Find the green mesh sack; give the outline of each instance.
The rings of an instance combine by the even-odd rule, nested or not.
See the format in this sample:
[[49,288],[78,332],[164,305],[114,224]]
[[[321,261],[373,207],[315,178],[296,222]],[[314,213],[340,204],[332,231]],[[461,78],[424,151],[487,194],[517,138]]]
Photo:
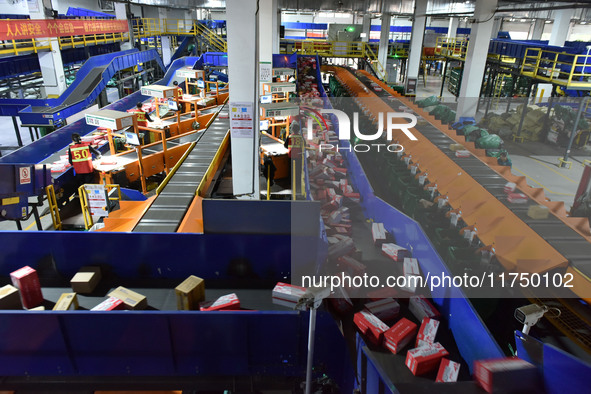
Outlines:
[[427,107],[439,104],[439,101],[436,96],[431,96],[427,98],[419,101],[418,100],[417,105],[421,108]]
[[493,134],[489,134],[480,138],[476,141],[476,147],[478,148],[489,149],[497,149],[502,145],[503,141],[501,137],[497,135]]

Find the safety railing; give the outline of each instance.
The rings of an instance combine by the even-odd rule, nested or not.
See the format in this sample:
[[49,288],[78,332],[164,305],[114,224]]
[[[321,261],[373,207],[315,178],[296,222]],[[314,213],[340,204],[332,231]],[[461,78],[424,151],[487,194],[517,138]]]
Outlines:
[[55,230],[62,230],[62,223],[57,200],[53,184],[46,187],[46,193],[50,212],[52,219],[53,225]]
[[[106,33],[104,34],[99,34],[58,37],[59,49],[65,49],[93,45],[99,45],[109,43],[125,41],[129,40],[129,33]],[[0,42],[0,55],[17,55],[25,53],[38,53],[36,52],[51,50],[51,44],[50,39],[46,38],[40,39],[5,40]]]
[[138,38],[142,38],[166,35],[192,35],[197,36],[204,40],[216,51],[223,52],[227,52],[227,43],[225,39],[203,24],[193,20],[175,19],[142,18],[133,20],[133,27],[134,37]]
[[[88,193],[84,185],[83,185],[78,188],[81,207],[85,226],[86,230],[90,229],[94,225],[93,216],[91,212],[91,208]],[[119,185],[114,185],[108,184],[103,186],[107,197],[107,204],[109,204],[109,201],[121,201],[122,197],[121,191]],[[117,188],[117,196],[115,197],[110,196],[111,190]],[[104,209],[108,210],[109,206],[107,205]]]
[[545,50],[538,48],[528,48],[525,53],[520,70],[522,75],[551,83],[573,89],[579,88],[586,89],[591,88],[591,55],[575,54]]
[[461,60],[465,60],[466,58],[469,42],[467,38],[459,38],[441,37],[437,37],[436,42],[435,50],[435,54],[441,56],[449,58]]

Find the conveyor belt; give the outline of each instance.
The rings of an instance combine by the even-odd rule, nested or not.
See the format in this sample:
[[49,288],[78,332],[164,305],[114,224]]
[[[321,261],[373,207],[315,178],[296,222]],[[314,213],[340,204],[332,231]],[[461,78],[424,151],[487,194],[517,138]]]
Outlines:
[[[553,215],[549,215],[548,219],[531,219],[527,214],[529,206],[539,205],[529,198],[527,204],[513,204],[507,201],[503,188],[508,181],[478,159],[472,156],[468,158],[457,158],[454,152],[449,149],[450,144],[455,144],[453,140],[429,123],[420,126],[420,133],[426,137],[453,161],[464,170],[516,215],[548,242],[554,248],[566,258],[574,266],[587,276],[591,276],[591,262],[589,258],[591,254],[591,244],[563,222]],[[362,76],[358,76],[359,80],[365,84],[367,88],[381,98],[387,99],[386,103],[392,104],[396,107],[405,105],[385,91],[378,92],[373,89],[369,78]]]
[[197,189],[219,148],[229,128],[229,123],[227,107],[219,107],[219,111],[210,125],[204,132],[187,136],[195,139],[196,144],[152,204],[133,230],[135,232],[176,232],[186,212],[194,198]]

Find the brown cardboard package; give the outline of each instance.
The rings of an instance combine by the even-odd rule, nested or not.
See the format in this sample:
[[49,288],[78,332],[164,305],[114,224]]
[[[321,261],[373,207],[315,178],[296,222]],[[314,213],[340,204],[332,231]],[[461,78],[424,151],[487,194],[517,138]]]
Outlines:
[[69,310],[74,310],[78,309],[79,305],[76,293],[63,293],[58,300],[54,306],[53,310],[58,310],[62,311]]
[[0,288],[0,309],[22,309],[22,305],[20,297],[19,290],[15,287],[11,285],[7,285]]
[[91,266],[85,266],[80,269],[71,280],[71,286],[73,291],[77,293],[85,294],[92,293],[95,289],[101,279],[101,271],[99,267]]
[[203,279],[195,276],[191,275],[175,288],[176,297],[178,310],[199,310],[199,302],[205,301],[205,284]]
[[120,286],[108,294],[109,297],[114,297],[120,299],[124,304],[127,309],[138,310],[142,310],[146,308],[148,304],[146,296],[142,295],[138,293],[121,286]]
[[455,152],[456,151],[465,149],[463,148],[465,147],[461,144],[450,144],[449,149]]
[[549,212],[548,207],[541,205],[533,205],[528,208],[528,216],[533,219],[544,219],[548,218]]

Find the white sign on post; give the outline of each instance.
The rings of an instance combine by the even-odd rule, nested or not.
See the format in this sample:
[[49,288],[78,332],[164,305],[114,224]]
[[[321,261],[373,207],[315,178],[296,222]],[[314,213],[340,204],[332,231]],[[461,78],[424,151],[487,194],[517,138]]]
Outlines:
[[20,167],[19,170],[19,180],[21,185],[26,184],[30,184],[31,182],[31,168],[29,167]]
[[235,102],[230,104],[230,118],[231,138],[253,138],[254,134],[253,109],[254,106],[252,102]]
[[94,217],[108,217],[108,199],[106,191],[102,184],[85,184],[84,187],[87,193],[90,213]]
[[273,71],[271,62],[260,62],[259,67],[260,65],[260,82],[268,82],[272,80],[272,73]]

